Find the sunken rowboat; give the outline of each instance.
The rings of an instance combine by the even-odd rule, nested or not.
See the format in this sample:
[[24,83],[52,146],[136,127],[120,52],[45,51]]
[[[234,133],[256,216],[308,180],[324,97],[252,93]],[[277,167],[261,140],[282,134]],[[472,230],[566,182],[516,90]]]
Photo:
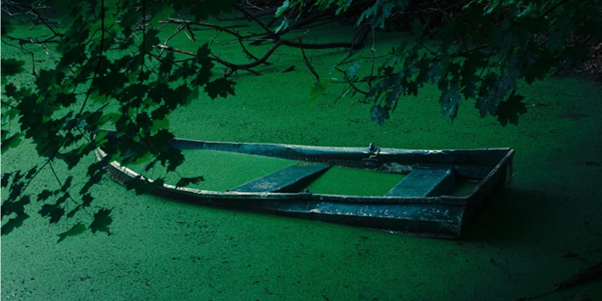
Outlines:
[[[463,229],[485,206],[490,195],[506,185],[511,174],[511,163],[514,152],[511,148],[496,148],[453,150],[414,150],[381,148],[371,145],[367,147],[332,147],[255,143],[212,142],[181,139],[173,139],[170,146],[186,151],[215,151],[287,159],[295,162],[291,165],[223,191],[214,191],[164,184],[153,189],[152,193],[159,196],[213,206],[256,211],[390,231],[422,236],[452,239],[460,237]],[[381,195],[360,195],[311,192],[311,183],[319,180],[332,168],[337,166],[399,175],[402,180]],[[106,166],[110,175],[115,181],[124,185],[135,178],[149,179],[113,160]],[[99,147],[96,151],[97,160],[101,160],[107,156],[106,151]],[[470,188],[462,194],[452,193],[459,184]],[[116,132],[109,132],[110,141],[118,143]]]

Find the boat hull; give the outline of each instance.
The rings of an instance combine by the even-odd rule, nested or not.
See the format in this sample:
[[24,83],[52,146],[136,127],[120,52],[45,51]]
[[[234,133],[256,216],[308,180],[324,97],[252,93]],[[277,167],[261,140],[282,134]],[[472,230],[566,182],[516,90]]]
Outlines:
[[[453,239],[460,237],[463,229],[486,206],[488,197],[492,193],[506,184],[514,151],[506,148],[498,149],[426,151],[383,149],[375,156],[374,151],[360,148],[329,148],[268,144],[222,143],[176,139],[172,145],[182,149],[204,149],[229,151],[313,162],[319,162],[359,168],[402,173],[411,171],[418,166],[447,166],[454,169],[459,177],[478,182],[472,193],[462,197],[445,195],[424,197],[386,196],[356,196],[350,195],[316,194],[305,192],[246,192],[234,191],[220,192],[181,187],[165,184],[153,188],[151,193],[163,197],[210,206],[241,210],[247,210],[383,230],[430,237]],[[137,178],[145,178],[116,161],[112,161],[105,166],[109,174],[116,182],[124,185]],[[96,149],[97,160],[102,160],[108,155],[101,149]]]

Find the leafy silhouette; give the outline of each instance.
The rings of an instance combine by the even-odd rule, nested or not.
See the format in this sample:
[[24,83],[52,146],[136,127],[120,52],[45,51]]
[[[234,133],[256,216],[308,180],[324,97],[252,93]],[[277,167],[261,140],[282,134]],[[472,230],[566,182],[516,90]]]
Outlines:
[[309,99],[313,101],[319,98],[324,92],[327,86],[327,82],[323,81],[318,81],[314,83],[314,84],[311,88],[309,94]]
[[498,121],[504,126],[509,122],[517,126],[519,119],[519,115],[527,112],[526,104],[521,101],[525,98],[524,97],[513,92],[506,101],[501,102],[498,107],[498,111],[497,113],[498,117]]
[[23,67],[25,63],[26,62],[14,59],[7,59],[1,58],[2,78],[3,83],[6,79],[6,76],[12,76],[20,73],[23,72],[24,68]]
[[90,193],[87,193],[82,196],[82,206],[85,207],[89,207],[94,199],[91,195]]
[[112,211],[108,209],[101,209],[95,213],[93,222],[90,225],[90,230],[94,233],[100,231],[104,232],[108,232],[108,226],[112,223],[113,219],[110,216],[110,215]]
[[21,227],[25,219],[29,218],[29,214],[22,212],[24,213],[19,214],[15,217],[10,219],[2,226],[0,230],[2,233],[2,235],[6,235],[10,233],[15,229]]
[[[196,60],[177,62],[174,52],[162,53],[155,48],[163,42],[160,38],[162,25],[175,11],[192,13],[195,20],[228,11],[235,1],[212,0],[192,3],[176,1],[106,3],[102,1],[51,3],[61,5],[62,23],[59,27],[56,22],[41,22],[52,35],[25,39],[12,35],[13,25],[20,26],[34,20],[21,17],[30,14],[47,20],[40,7],[28,3],[8,2],[2,4],[3,12],[15,12],[2,17],[2,43],[18,42],[20,47],[30,44],[36,46],[54,43],[56,47],[45,49],[48,57],[55,61],[52,68],[34,68],[30,75],[33,88],[9,80],[26,72],[24,59],[2,58],[2,80],[10,82],[3,86],[2,108],[3,122],[16,122],[18,126],[2,130],[2,152],[13,151],[25,138],[33,143],[41,161],[33,170],[3,174],[2,185],[9,190],[2,202],[3,214],[14,218],[3,219],[5,234],[20,226],[27,217],[26,206],[32,197],[27,190],[41,170],[50,169],[59,186],[58,190],[45,189],[32,193],[38,201],[46,202],[37,213],[49,219],[50,223],[75,223],[74,227],[60,236],[60,241],[89,229],[93,232],[105,231],[112,220],[109,209],[100,209],[94,216],[94,221],[89,228],[83,226],[79,220],[85,217],[86,211],[81,209],[93,206],[94,198],[91,188],[102,180],[104,168],[114,156],[119,157],[124,164],[156,161],[167,167],[167,171],[174,172],[185,160],[180,151],[169,147],[169,142],[173,136],[167,129],[169,113],[200,97],[199,91],[205,90],[208,98],[225,97],[234,93],[234,81],[214,75],[212,55],[207,44],[199,46]],[[74,177],[61,175],[54,167],[58,162],[65,163],[68,170],[88,161],[83,159],[101,145],[111,154],[106,159],[89,165],[87,175],[78,195],[73,193]],[[138,193],[146,192],[164,183],[161,178],[152,183],[132,181],[130,187]],[[99,131],[106,127],[115,128],[122,137],[122,143],[110,144],[108,135]]]
[[11,148],[15,148],[16,147],[21,143],[23,135],[22,133],[16,133],[13,135],[9,135],[9,132],[1,129],[2,137],[1,153],[5,153],[7,151]]
[[3,173],[1,177],[1,185],[0,185],[2,188],[6,188],[8,185],[12,174],[10,173]]
[[197,176],[199,177],[183,177],[177,182],[176,187],[185,187],[191,184],[197,184],[204,180],[205,179],[201,176]]
[[219,97],[225,97],[229,95],[229,94],[234,95],[234,82],[230,80],[224,78],[220,78],[213,81],[207,83],[205,90],[212,99]]
[[59,237],[58,241],[56,242],[61,242],[65,239],[70,236],[75,236],[84,233],[87,229],[87,227],[82,223],[78,223],[74,225],[69,230],[58,235]]
[[62,218],[65,213],[64,209],[60,204],[56,203],[57,204],[45,204],[39,212],[41,216],[50,218],[50,223],[56,223]]
[[23,195],[18,201],[10,202],[6,202],[2,204],[2,209],[1,207],[2,215],[3,216],[9,216],[14,213],[18,214],[16,215],[23,214],[25,211],[25,206],[29,204],[31,201],[30,197],[27,195]]

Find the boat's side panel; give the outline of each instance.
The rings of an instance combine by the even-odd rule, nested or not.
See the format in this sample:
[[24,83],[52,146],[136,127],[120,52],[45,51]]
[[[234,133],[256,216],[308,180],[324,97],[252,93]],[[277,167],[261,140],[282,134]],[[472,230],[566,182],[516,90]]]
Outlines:
[[457,238],[461,235],[464,206],[443,204],[409,203],[368,203],[346,202],[338,200],[330,201],[328,197],[305,194],[297,194],[281,199],[270,197],[268,193],[263,196],[254,194],[236,195],[229,194],[205,195],[183,190],[175,190],[164,188],[156,189],[154,194],[199,204],[214,206],[232,209],[239,209],[336,223],[390,231],[422,236],[452,239]]
[[507,154],[492,171],[488,176],[479,183],[472,194],[467,201],[466,212],[463,217],[462,224],[465,227],[478,213],[482,212],[487,205],[490,199],[489,197],[494,191],[498,190],[506,185],[512,175],[512,162],[514,151],[509,151]]
[[262,207],[266,212],[276,212],[287,215],[368,228],[378,229],[415,235],[452,239],[461,236],[461,222],[464,210],[463,206],[453,206],[438,204],[403,204],[363,204],[334,202],[307,202],[305,206],[290,206],[288,202],[284,204],[280,202],[263,202]]

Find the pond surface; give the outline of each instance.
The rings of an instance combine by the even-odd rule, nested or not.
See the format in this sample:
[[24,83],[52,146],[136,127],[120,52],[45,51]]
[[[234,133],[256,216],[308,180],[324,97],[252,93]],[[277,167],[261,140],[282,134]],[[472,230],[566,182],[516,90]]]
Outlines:
[[[383,147],[429,149],[510,147],[516,150],[512,188],[491,198],[489,208],[468,227],[462,240],[452,241],[413,237],[325,223],[195,206],[149,196],[137,196],[107,179],[94,189],[98,204],[113,209],[110,233],[88,233],[56,243],[58,234],[69,229],[68,223],[51,224],[35,214],[13,233],[2,237],[2,300],[439,300],[513,300],[551,290],[554,284],[602,260],[602,126],[602,86],[572,78],[551,78],[531,86],[521,85],[529,112],[521,117],[519,126],[501,127],[493,117],[480,118],[473,104],[465,104],[453,124],[441,114],[437,91],[427,86],[418,97],[405,97],[386,123],[380,127],[369,120],[369,106],[350,96],[336,101],[341,89],[335,85],[316,101],[309,101],[309,90],[315,80],[308,70],[298,49],[281,48],[270,60],[272,65],[261,68],[262,76],[237,73],[236,97],[211,101],[205,96],[171,117],[170,127],[179,137],[199,140],[261,142],[333,146],[363,146],[372,143]],[[205,156],[188,156],[192,164],[185,165],[182,174],[206,177],[199,186],[223,191],[259,174],[287,166],[290,161],[239,157],[224,159],[210,152]],[[309,189],[317,191],[340,190],[355,193],[381,193],[400,176],[335,169]],[[8,152],[2,156],[2,172],[28,167],[38,161],[32,146],[26,143],[18,152]],[[546,296],[540,300],[577,300],[585,296],[597,301],[602,284],[598,281]],[[334,63],[347,56],[347,52],[306,50],[317,72],[327,77]],[[335,26],[311,32],[318,41],[332,41],[354,34],[349,28]],[[402,37],[391,33],[378,38],[379,54],[396,46]],[[234,47],[215,45],[217,54],[235,60],[246,60]],[[30,190],[56,185],[51,172],[44,172]],[[73,175],[83,186],[86,170],[80,167],[70,171],[58,165],[59,174]],[[18,49],[2,47],[2,57],[24,56]],[[193,49],[185,37],[174,41],[174,46]],[[214,32],[207,32],[196,37],[209,41]],[[250,51],[261,53],[269,46],[260,46]],[[457,188],[460,195],[470,190],[469,186]],[[280,73],[292,65],[297,66],[293,72]],[[222,164],[236,164],[235,168],[222,169]],[[370,176],[370,191],[364,185]],[[42,204],[31,204],[33,212]]]

